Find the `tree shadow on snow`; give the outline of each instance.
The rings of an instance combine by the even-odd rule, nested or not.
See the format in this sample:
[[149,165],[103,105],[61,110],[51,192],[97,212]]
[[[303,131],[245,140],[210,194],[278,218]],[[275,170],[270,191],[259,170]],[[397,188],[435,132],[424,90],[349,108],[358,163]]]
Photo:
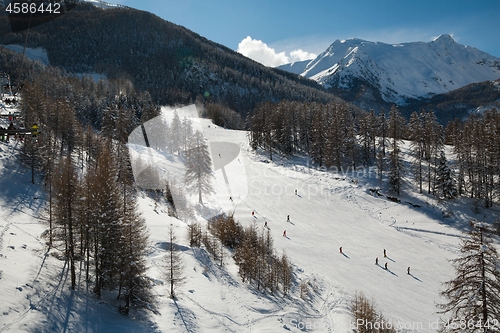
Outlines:
[[180,307],[176,299],[174,297],[173,302],[176,310],[175,312],[175,316],[173,320],[175,323],[177,316],[182,322],[182,324],[185,328],[188,333],[193,332],[197,332],[199,328],[198,327],[196,323],[196,315],[191,311],[186,308]]
[[29,215],[32,213],[24,210],[32,210],[36,215],[43,207],[43,199],[45,195],[38,184],[41,182],[40,178],[35,176],[35,185],[31,183],[31,171],[22,165],[18,158],[13,158],[8,161],[6,161],[0,171],[0,197],[5,200],[12,212],[16,211],[25,212]]
[[[42,273],[39,278],[47,281],[37,298],[30,299],[31,309],[36,310],[43,318],[37,321],[36,326],[28,327],[27,331],[36,333],[49,332],[136,332],[157,332],[156,324],[150,320],[144,310],[133,310],[135,320],[119,313],[117,305],[113,303],[116,297],[116,293],[103,292],[103,296],[100,300],[91,292],[92,288],[86,288],[86,283],[79,284],[75,290],[71,290],[68,264],[65,262],[63,269],[56,274],[44,277]],[[86,273],[83,271],[77,271],[77,281],[79,276]]]
[[[155,247],[159,248],[165,251],[169,250],[170,246],[170,242],[157,242],[155,245]],[[182,252],[190,250],[192,248],[182,245],[181,245],[174,243],[173,246],[173,248],[179,251],[183,251]]]

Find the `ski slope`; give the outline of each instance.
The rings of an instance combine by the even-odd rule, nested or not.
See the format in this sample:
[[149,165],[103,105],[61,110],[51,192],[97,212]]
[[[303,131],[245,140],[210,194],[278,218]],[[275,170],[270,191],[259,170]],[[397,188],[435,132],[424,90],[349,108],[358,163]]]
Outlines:
[[[354,292],[361,291],[378,304],[382,312],[395,322],[422,324],[424,333],[429,323],[438,320],[435,306],[442,283],[453,276],[453,270],[447,260],[457,256],[460,232],[449,224],[461,226],[466,222],[460,219],[443,221],[438,207],[433,207],[417,198],[408,200],[421,205],[420,209],[407,205],[372,196],[367,189],[375,176],[375,170],[367,171],[367,178],[361,178],[362,174],[347,175],[329,174],[298,164],[304,161],[279,160],[272,163],[262,163],[263,157],[250,151],[244,133],[235,134],[225,130],[213,129],[215,140],[232,142],[240,137],[249,187],[248,196],[235,208],[235,217],[245,225],[256,223],[261,226],[267,221],[275,241],[276,249],[285,251],[301,273],[300,279],[319,279],[325,289],[323,294],[319,295],[323,303],[319,308],[324,316],[319,319],[314,316],[308,319],[317,327],[330,328],[337,326],[346,326],[350,318],[348,313],[349,299]],[[304,321],[305,313],[298,317],[286,316],[290,320]],[[383,249],[387,250],[388,258],[383,258]],[[375,257],[379,257],[380,266],[375,265]],[[412,275],[406,274],[409,265]],[[381,268],[388,262],[388,270]],[[342,245],[344,255],[338,251]],[[286,222],[288,214],[292,222]],[[287,230],[287,238],[281,235]],[[205,133],[210,138],[211,133]],[[255,211],[255,217],[250,216]]]
[[[427,196],[408,191],[402,198],[402,203],[396,203],[371,193],[368,189],[378,187],[375,170],[345,175],[326,172],[308,166],[306,159],[297,157],[288,160],[278,156],[272,162],[248,146],[247,132],[226,130],[213,125],[207,120],[199,120],[208,142],[226,142],[238,145],[241,151],[233,160],[244,165],[244,177],[227,168],[228,187],[237,194],[230,203],[227,196],[214,195],[204,199],[208,210],[197,214],[195,218],[205,224],[203,217],[214,212],[232,212],[243,225],[255,224],[260,229],[267,220],[278,253],[285,252],[294,266],[295,281],[290,296],[272,296],[242,282],[230,253],[226,252],[223,267],[213,262],[203,249],[193,249],[188,246],[186,223],[168,216],[166,204],[143,193],[138,198],[139,208],[150,229],[149,276],[155,281],[154,292],[157,296],[157,313],[136,311],[128,318],[117,313],[113,297],[105,295],[101,300],[96,299],[85,285],[84,276],[78,276],[79,288],[71,293],[65,262],[53,250],[48,252],[42,235],[47,228],[44,212],[45,197],[40,187],[30,184],[30,174],[14,160],[21,144],[17,142],[0,142],[0,297],[0,332],[71,332],[76,331],[99,332],[351,332],[350,299],[356,291],[361,291],[376,303],[379,310],[398,327],[407,328],[406,332],[435,332],[435,323],[440,317],[436,312],[435,303],[443,301],[439,296],[443,282],[453,277],[454,271],[448,260],[457,257],[459,240],[470,218],[494,220],[498,210],[483,210],[480,215],[473,215],[468,200],[462,199],[449,203],[440,203]],[[163,275],[168,226],[171,222],[174,228],[185,264],[186,283],[177,289],[178,298],[175,302],[169,298]],[[311,291],[306,299],[300,298],[300,282],[307,282]],[[442,211],[452,211],[451,217],[444,218]],[[411,275],[407,274],[407,266],[411,266]],[[379,257],[379,266],[375,264],[375,257]],[[385,248],[389,257],[382,257]],[[382,268],[387,261],[388,270]],[[282,236],[285,229],[288,237]]]

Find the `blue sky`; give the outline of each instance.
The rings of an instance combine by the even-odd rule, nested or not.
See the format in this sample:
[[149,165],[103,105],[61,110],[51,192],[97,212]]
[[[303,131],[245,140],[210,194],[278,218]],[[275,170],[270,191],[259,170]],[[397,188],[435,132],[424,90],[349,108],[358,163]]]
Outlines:
[[456,41],[465,45],[473,46],[500,58],[500,0],[476,0],[472,1],[452,0],[353,0],[347,1],[325,0],[253,0],[249,1],[239,0],[107,0],[112,3],[116,3],[151,12],[167,20],[185,27],[209,39],[245,54],[260,61],[272,66],[280,62],[297,60],[321,53],[336,39],[358,38],[374,41],[393,43],[417,41],[429,41],[441,34],[451,34]]

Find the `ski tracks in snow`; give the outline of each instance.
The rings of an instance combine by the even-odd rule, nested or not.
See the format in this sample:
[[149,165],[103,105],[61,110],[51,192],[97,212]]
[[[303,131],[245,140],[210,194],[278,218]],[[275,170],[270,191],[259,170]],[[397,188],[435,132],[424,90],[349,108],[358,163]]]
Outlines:
[[[221,326],[231,332],[254,332],[259,322],[273,318],[281,318],[289,312],[286,308],[289,305],[287,301],[279,302],[281,296],[276,296],[264,294],[259,294],[259,291],[253,290],[251,286],[237,280],[227,271],[214,263],[211,259],[201,257],[195,253],[197,260],[205,266],[211,276],[218,281],[221,286],[219,294],[221,301],[225,304],[229,311],[225,312],[213,311],[208,308],[188,294],[183,294],[184,297]],[[241,294],[243,289],[245,293],[251,294],[249,298]],[[251,305],[255,303],[263,306],[258,308]],[[211,264],[206,264],[208,259]]]
[[[389,219],[383,217],[383,210],[388,210],[397,207],[401,203],[396,203],[386,202],[386,207],[381,210],[380,208],[374,209],[369,208],[368,205],[372,204],[368,199],[356,194],[353,187],[343,195],[347,201],[352,203],[358,207],[368,215],[379,221],[383,224],[394,228],[396,231],[404,233],[412,237],[415,237],[427,243],[438,246],[440,248],[453,253],[456,253],[457,249],[456,245],[452,243],[448,243],[443,241],[437,242],[433,239],[429,237],[425,237],[425,234],[442,236],[456,238],[460,238],[460,235],[444,232],[429,230],[418,228],[406,227],[399,225],[397,219],[393,217]],[[363,205],[360,200],[365,201],[367,205]]]

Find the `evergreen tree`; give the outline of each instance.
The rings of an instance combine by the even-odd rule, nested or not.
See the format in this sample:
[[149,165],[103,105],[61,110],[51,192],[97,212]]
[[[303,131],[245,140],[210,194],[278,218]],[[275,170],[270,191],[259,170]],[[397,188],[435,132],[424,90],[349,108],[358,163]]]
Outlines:
[[295,113],[293,107],[290,107],[291,103],[287,101],[282,101],[278,103],[275,113],[274,111],[275,117],[275,131],[274,131],[277,144],[279,151],[286,155],[292,155],[294,148],[294,133],[293,129],[295,126]]
[[41,143],[36,136],[32,135],[27,135],[24,140],[24,144],[22,148],[20,157],[22,162],[30,168],[31,172],[31,180],[32,184],[35,184],[35,177],[36,171],[40,170],[43,166],[43,159]]
[[179,116],[178,115],[177,111],[174,111],[173,117],[170,128],[169,135],[169,143],[168,147],[170,153],[175,153],[179,154],[181,149],[181,142],[182,124]]
[[377,120],[378,131],[377,129],[378,141],[378,146],[376,154],[376,161],[378,173],[379,182],[382,182],[383,174],[386,168],[386,160],[385,162],[386,153],[388,129],[387,121],[384,108],[379,113]]
[[377,120],[379,141],[379,149],[382,153],[382,157],[383,155],[385,158],[387,145],[388,129],[387,119],[386,117],[385,110],[382,108],[380,112]]
[[71,287],[74,291],[76,287],[75,250],[76,242],[76,218],[75,207],[78,200],[76,190],[78,185],[76,173],[73,162],[70,157],[62,157],[59,167],[55,176],[57,177],[54,183],[54,220],[61,228],[60,236],[64,242],[65,246],[65,255],[66,259],[69,263],[71,278]]
[[456,181],[454,179],[452,171],[448,165],[446,157],[444,151],[441,151],[439,160],[438,161],[437,177],[436,182],[436,195],[440,198],[444,198],[448,199],[455,198],[457,195]]
[[170,295],[173,300],[175,297],[175,288],[177,287],[185,281],[184,271],[184,265],[176,244],[176,239],[173,228],[172,224],[169,224],[168,235],[169,242],[167,246],[166,265],[165,276],[168,283],[170,287]]
[[362,160],[364,166],[369,166],[376,157],[376,149],[375,145],[376,135],[376,120],[375,115],[373,109],[362,117],[361,117],[359,125],[359,135],[362,152]]
[[283,287],[283,295],[287,295],[290,290],[291,285],[293,280],[293,275],[291,263],[289,261],[288,256],[284,253],[281,258],[281,264],[280,266],[281,270],[280,281]]
[[324,165],[326,157],[325,147],[327,139],[326,140],[327,130],[326,124],[327,124],[325,112],[319,107],[315,111],[312,117],[311,130],[311,145],[310,154],[313,162],[319,164],[319,168]]
[[411,146],[413,157],[412,168],[414,179],[418,184],[419,188],[419,192],[422,193],[423,189],[424,172],[423,168],[424,150],[424,130],[421,118],[415,111],[411,115],[409,125],[409,139],[411,142]]
[[192,247],[199,247],[201,246],[202,234],[202,229],[198,222],[194,222],[189,224],[188,225],[188,236],[191,248]]
[[253,114],[250,118],[250,143],[253,149],[257,149],[264,145],[264,139],[265,117],[264,104],[259,104],[255,109]]
[[94,248],[94,262],[96,271],[95,286],[95,292],[100,297],[102,288],[111,288],[119,284],[118,278],[120,271],[119,262],[120,264],[119,255],[121,250],[125,245],[122,238],[123,232],[123,209],[120,189],[117,182],[118,176],[117,165],[115,160],[109,147],[111,141],[107,141],[101,148],[96,162],[95,169],[89,173],[90,195],[90,203],[92,219],[90,220],[92,224]]
[[183,152],[186,152],[188,149],[190,139],[193,135],[193,129],[192,122],[189,118],[185,117],[184,117],[182,121],[181,128],[182,129],[181,134],[181,140],[180,140]]
[[391,147],[389,173],[389,181],[391,189],[396,193],[400,195],[400,191],[402,184],[402,179],[404,171],[403,166],[402,154],[400,149],[401,141],[404,130],[405,123],[404,119],[398,111],[397,107],[393,106],[389,114],[389,124],[388,129],[391,136]]
[[491,329],[485,326],[492,323],[500,317],[500,282],[499,259],[497,251],[491,239],[489,229],[482,223],[471,224],[472,229],[461,242],[461,257],[452,261],[457,276],[445,284],[447,288],[440,293],[449,301],[444,304],[439,304],[440,313],[451,313],[450,323],[458,323],[465,322],[467,326],[465,330],[458,325],[451,325],[443,328],[442,332],[496,332],[498,329]]
[[151,292],[151,283],[149,279],[145,274],[147,269],[146,263],[146,259],[148,247],[148,230],[144,219],[137,213],[137,204],[135,198],[136,195],[129,184],[122,183],[123,195],[123,223],[121,227],[122,248],[118,253],[120,264],[120,273],[119,298],[123,291],[125,303],[123,311],[126,315],[132,305],[143,308],[152,309],[153,300],[153,296]]
[[444,133],[443,127],[439,123],[434,113],[432,112],[423,112],[421,116],[423,120],[423,136],[424,140],[423,149],[423,153],[424,159],[427,163],[427,172],[426,176],[428,185],[428,193],[430,193],[434,190],[434,186],[436,175],[436,166],[439,152],[443,149]]
[[203,204],[202,198],[202,194],[209,194],[213,192],[213,188],[211,182],[213,175],[211,164],[211,160],[207,144],[201,132],[200,131],[196,131],[190,143],[188,151],[186,155],[186,164],[185,181],[187,189],[191,192],[199,194],[198,195],[199,204]]

